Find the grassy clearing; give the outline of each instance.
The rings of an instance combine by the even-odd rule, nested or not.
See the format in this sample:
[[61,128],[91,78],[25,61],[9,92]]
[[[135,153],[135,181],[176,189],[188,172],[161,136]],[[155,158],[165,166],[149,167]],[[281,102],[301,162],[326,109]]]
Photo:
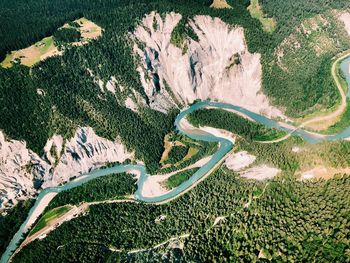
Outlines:
[[173,148],[174,147],[181,146],[185,146],[185,144],[184,144],[180,141],[179,140],[171,141],[170,136],[172,135],[166,135],[164,138],[164,150],[161,159],[159,163],[163,165],[167,165],[166,164],[169,158],[169,154]]
[[[9,54],[6,57],[0,64],[1,67],[7,68],[11,67],[13,62],[18,61],[22,64],[31,67],[37,63],[44,60],[49,57],[64,54],[58,48],[55,44],[52,36],[49,36],[24,49],[13,51]],[[77,46],[87,44],[91,39],[95,39],[102,35],[102,31],[101,27],[90,21],[85,18],[81,18],[74,21],[78,26],[77,29],[81,34],[81,40],[71,44]],[[60,28],[67,28],[72,27],[67,23]]]
[[183,161],[189,160],[190,159],[194,156],[199,152],[199,149],[192,147],[190,147],[187,154],[183,159]]
[[87,40],[96,39],[102,35],[102,28],[97,25],[84,17],[74,21],[80,25],[80,32],[82,36],[83,40]]
[[248,6],[248,10],[253,18],[258,19],[261,23],[263,27],[264,31],[271,33],[275,30],[276,26],[276,22],[274,18],[268,18],[263,12],[258,0],[251,0],[251,3],[249,7]]
[[39,231],[45,227],[53,220],[63,215],[69,211],[74,207],[70,205],[66,205],[61,207],[55,208],[47,212],[42,216],[38,222],[31,231],[29,235],[30,236],[34,234]]
[[210,6],[211,8],[222,9],[227,8],[231,8],[233,7],[229,5],[226,1],[227,0],[213,0],[213,2]]
[[259,134],[254,137],[254,140],[257,141],[270,141],[278,139],[284,137],[286,134],[286,132],[275,129],[267,129],[265,134]]
[[[194,156],[199,152],[199,149],[194,146],[194,142],[188,138],[184,137],[174,137],[174,135],[170,134],[169,134],[165,136],[164,141],[164,151],[162,155],[161,159],[159,163],[161,164],[163,168],[180,165],[181,163],[190,159]],[[186,152],[180,151],[180,150],[184,148],[186,148]],[[179,152],[178,154],[176,153]]]
[[170,177],[164,182],[164,186],[169,190],[174,188],[178,186],[182,183],[188,180],[193,174],[199,170],[199,168],[194,168],[181,172],[180,172]]
[[50,54],[50,56],[61,54],[60,53],[57,48],[54,44],[53,37],[47,37],[42,40],[27,48],[12,52],[8,55],[7,55],[5,59],[0,65],[5,68],[11,67],[13,61],[20,60],[21,64],[31,67],[38,62],[45,59]]

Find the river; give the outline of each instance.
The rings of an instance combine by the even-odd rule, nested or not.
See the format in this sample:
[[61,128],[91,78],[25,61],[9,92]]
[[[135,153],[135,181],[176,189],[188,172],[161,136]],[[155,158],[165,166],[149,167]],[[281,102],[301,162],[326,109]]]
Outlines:
[[[142,194],[142,188],[148,176],[144,165],[119,165],[109,168],[95,170],[87,174],[83,175],[79,178],[62,186],[49,188],[42,190],[38,196],[34,205],[30,210],[27,218],[18,231],[12,239],[1,258],[0,263],[4,263],[8,262],[12,254],[16,249],[19,242],[26,229],[28,228],[27,223],[33,220],[32,216],[46,195],[50,193],[57,193],[77,187],[93,179],[113,173],[119,173],[137,170],[140,172],[140,177],[137,183],[138,188],[134,195],[136,200],[151,203],[158,203],[175,197],[190,187],[210,171],[233,147],[233,143],[227,139],[218,137],[208,133],[191,133],[182,129],[180,121],[195,110],[211,107],[226,109],[231,109],[242,113],[257,122],[271,128],[274,128],[288,132],[293,132],[293,135],[298,136],[310,143],[316,143],[327,140],[332,141],[338,140],[350,137],[350,126],[340,133],[333,135],[322,135],[313,133],[300,129],[296,130],[292,127],[286,128],[276,121],[250,111],[241,107],[225,103],[201,101],[180,112],[175,121],[175,126],[179,133],[183,134],[195,140],[219,143],[219,149],[211,158],[208,162],[204,165],[186,181],[171,191],[163,195],[155,197],[144,197]],[[348,85],[347,97],[350,97],[350,56],[342,61],[340,68],[346,78]]]

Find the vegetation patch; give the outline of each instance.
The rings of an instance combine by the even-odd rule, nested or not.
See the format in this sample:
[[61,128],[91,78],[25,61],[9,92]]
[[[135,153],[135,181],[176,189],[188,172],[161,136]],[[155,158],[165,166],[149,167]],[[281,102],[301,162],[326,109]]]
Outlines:
[[218,9],[231,8],[233,8],[225,1],[227,0],[213,0],[213,2],[210,6],[210,7]]
[[0,216],[0,255],[3,254],[3,253],[13,237],[27,217],[29,211],[33,205],[35,200],[31,199],[26,201],[21,201],[8,212],[8,214]]
[[65,28],[58,29],[53,35],[54,40],[56,45],[59,45],[69,43],[76,42],[80,40],[81,34],[78,30],[72,27],[63,27]]
[[262,9],[261,5],[259,4],[259,0],[251,0],[250,5],[248,8],[249,11],[252,17],[259,20],[261,23],[265,32],[271,33],[275,30],[276,26],[276,22],[274,18],[270,18],[266,16],[266,15]]
[[100,177],[87,182],[80,186],[75,188],[58,193],[50,203],[46,210],[46,211],[54,208],[68,204],[73,205],[77,205],[83,202],[88,202],[108,200],[121,199],[125,198],[133,194],[136,190],[136,181],[135,175],[126,173],[120,173],[116,174],[112,174]]
[[162,165],[161,169],[156,172],[161,174],[168,173],[181,169],[195,163],[197,161],[204,157],[212,154],[216,151],[217,147],[217,143],[211,143],[200,141],[196,141],[186,136],[179,134],[175,132],[171,132],[165,136],[164,143],[164,151],[160,163]]
[[199,170],[199,168],[195,168],[193,169],[189,169],[182,172],[177,173],[168,178],[164,183],[165,188],[170,190],[178,186],[189,179],[193,174]]
[[65,214],[73,208],[73,207],[69,205],[65,205],[65,206],[55,208],[45,213],[40,219],[30,232],[29,235],[30,236],[34,234],[42,229],[48,225],[51,221],[60,217]]
[[188,119],[193,125],[197,127],[202,126],[207,126],[227,130],[246,139],[250,141],[254,140],[257,141],[267,141],[277,139],[282,137],[287,134],[282,131],[276,129],[268,128],[263,125],[256,123],[254,123],[246,119],[231,112],[225,110],[219,109],[200,109],[188,115]]
[[172,147],[168,155],[168,157],[165,163],[174,164],[175,164],[180,161],[184,159],[188,152],[188,147],[184,146],[176,146]]
[[65,24],[54,32],[52,36],[47,37],[26,48],[19,50],[10,52],[0,64],[0,66],[6,68],[11,67],[15,63],[19,63],[31,67],[37,63],[44,60],[49,57],[63,54],[61,46],[69,44],[77,45],[86,44],[89,40],[94,39],[102,35],[102,29],[98,26],[85,18],[81,18],[71,22]]
[[191,39],[195,41],[199,41],[198,37],[194,30],[186,23],[187,19],[188,18],[183,17],[173,30],[171,34],[171,37],[170,42],[177,47],[181,49],[182,49],[182,53],[185,54],[186,53],[188,48],[187,43],[187,39]]

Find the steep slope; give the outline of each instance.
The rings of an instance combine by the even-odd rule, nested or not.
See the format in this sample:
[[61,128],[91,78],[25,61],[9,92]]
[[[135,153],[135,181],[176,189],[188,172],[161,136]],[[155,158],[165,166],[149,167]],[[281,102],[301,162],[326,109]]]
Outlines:
[[264,90],[268,96],[272,98],[275,104],[285,106],[287,115],[295,118],[306,116],[311,113],[327,113],[327,111],[335,111],[330,108],[338,103],[340,99],[339,93],[331,73],[332,59],[344,51],[350,49],[350,38],[346,31],[343,21],[339,20],[339,12],[333,10],[305,19],[298,25],[291,30],[292,32],[287,36],[276,46],[272,55],[265,57],[264,65]]
[[0,130],[0,210],[5,207],[10,207],[15,204],[20,199],[34,195],[36,192],[34,185],[36,181],[40,181],[49,174],[50,166],[37,155],[26,147],[26,143],[24,142],[13,140],[7,140],[4,135]]
[[[102,138],[96,135],[92,128],[84,127],[77,130],[74,137],[65,142],[63,153],[58,159],[56,167],[54,162],[50,164],[54,167],[54,172],[47,177],[44,178],[43,188],[54,186],[64,183],[72,177],[81,174],[89,172],[90,170],[98,168],[110,162],[122,162],[133,157],[133,154],[128,152],[119,139],[112,141]],[[51,144],[51,147],[47,147],[48,151],[46,155],[50,155],[52,149],[57,150],[56,157],[60,154],[58,149],[63,148],[59,140],[56,145],[54,140],[51,140],[47,143]]]
[[231,27],[220,19],[207,16],[196,16],[185,25],[192,31],[192,38],[188,36],[183,39],[182,49],[173,44],[172,33],[182,18],[180,14],[172,13],[166,14],[163,20],[159,14],[152,12],[144,17],[141,25],[137,27],[133,34],[135,42],[134,50],[142,62],[138,69],[145,92],[149,98],[151,107],[161,111],[166,111],[170,108],[177,105],[187,105],[198,99],[204,100],[208,99],[235,104],[256,112],[272,117],[283,116],[280,110],[270,106],[267,97],[261,93],[261,77],[262,71],[259,54],[251,54],[247,49],[244,36],[244,31],[242,27]]
[[122,162],[129,158],[133,158],[133,154],[128,152],[125,147],[119,140],[111,141],[100,137],[96,135],[92,128],[86,127],[78,128],[73,138],[64,141],[61,136],[55,136],[48,141],[45,147],[45,155],[43,159],[27,148],[24,142],[13,140],[8,141],[2,132],[0,132],[0,210],[12,207],[19,200],[25,199],[36,194],[41,189],[58,185],[69,181],[71,178],[90,171],[111,162]]

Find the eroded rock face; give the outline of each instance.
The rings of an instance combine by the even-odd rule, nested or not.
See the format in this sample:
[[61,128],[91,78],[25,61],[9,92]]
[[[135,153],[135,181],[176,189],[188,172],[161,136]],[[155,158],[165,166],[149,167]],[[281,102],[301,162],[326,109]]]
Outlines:
[[51,167],[36,154],[27,148],[25,142],[13,140],[7,140],[4,135],[0,130],[0,209],[13,206],[20,200],[32,196],[37,192],[35,188],[35,182],[39,181],[48,176]]
[[85,173],[102,166],[109,162],[121,162],[133,158],[133,154],[127,151],[126,147],[118,140],[112,141],[102,138],[96,135],[92,128],[86,127],[77,129],[74,137],[68,140],[63,140],[62,136],[54,136],[49,139],[44,149],[46,155],[42,158],[27,148],[24,142],[13,140],[7,140],[2,132],[0,132],[0,211],[7,208],[10,208],[20,200],[26,199],[37,194],[40,189],[59,185],[68,181],[73,177]]
[[171,43],[171,33],[182,18],[180,14],[172,13],[167,14],[163,20],[160,15],[153,12],[143,19],[142,23],[133,34],[135,42],[134,51],[140,57],[142,64],[138,69],[145,92],[149,98],[151,107],[157,110],[165,112],[170,108],[176,106],[185,106],[197,99],[219,101],[242,106],[252,111],[272,117],[283,115],[279,110],[270,106],[266,96],[261,91],[261,84],[262,68],[260,62],[260,54],[251,54],[247,49],[244,36],[244,31],[242,27],[231,27],[218,18],[212,18],[208,16],[195,16],[193,20],[188,21],[188,25],[198,38],[197,42],[188,36],[184,41],[182,50]]
[[[124,145],[119,140],[111,141],[100,137],[96,135],[92,128],[84,127],[77,130],[74,137],[65,142],[64,149],[54,169],[54,172],[44,178],[43,188],[55,186],[64,183],[72,177],[85,173],[102,166],[109,162],[122,162],[133,157],[133,154],[129,153]],[[56,148],[60,148],[57,144]]]
[[344,23],[344,25],[345,29],[349,36],[350,36],[350,12],[341,12],[340,14],[338,13],[335,14],[337,15],[339,20]]

